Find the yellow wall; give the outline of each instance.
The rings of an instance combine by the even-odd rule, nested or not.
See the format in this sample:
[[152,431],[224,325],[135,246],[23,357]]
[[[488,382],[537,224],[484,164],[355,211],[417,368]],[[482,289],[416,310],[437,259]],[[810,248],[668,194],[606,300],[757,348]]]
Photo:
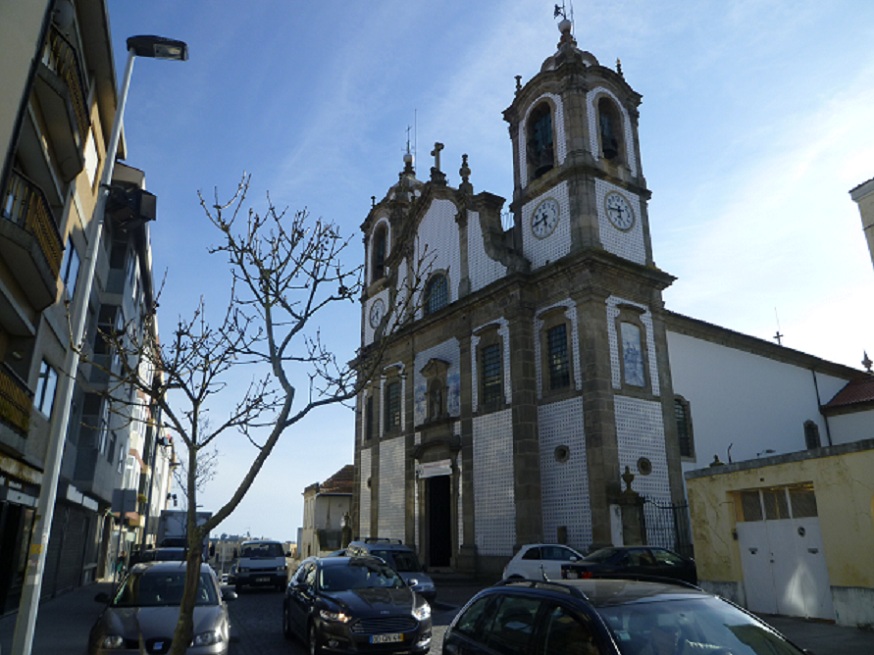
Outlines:
[[874,448],[832,456],[804,459],[743,470],[732,470],[735,466],[715,468],[712,475],[687,479],[687,486],[698,575],[701,580],[720,582],[742,582],[743,577],[737,540],[733,536],[733,530],[738,519],[734,491],[782,486],[811,482],[814,486],[830,586],[874,588],[874,569],[869,560],[874,548]]

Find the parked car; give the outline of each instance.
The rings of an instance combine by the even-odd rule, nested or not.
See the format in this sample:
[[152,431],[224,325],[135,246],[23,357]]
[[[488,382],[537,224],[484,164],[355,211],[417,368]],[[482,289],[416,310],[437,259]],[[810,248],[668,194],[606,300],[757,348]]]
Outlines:
[[310,654],[324,651],[393,653],[397,652],[423,654],[429,652],[432,632],[430,604],[407,585],[395,570],[378,557],[347,557],[310,557],[301,563],[287,588],[283,601],[282,623],[284,636],[289,639],[296,636],[309,646]]
[[602,548],[575,562],[569,562],[561,565],[561,578],[570,578],[591,577],[596,573],[615,573],[619,575],[626,575],[630,574],[663,577],[682,580],[697,585],[697,573],[695,561],[667,549],[653,546],[624,546]]
[[159,547],[157,548],[150,548],[132,555],[131,560],[132,564],[136,563],[154,561],[185,561],[187,552],[187,548],[183,547]]
[[507,655],[537,653],[545,655],[676,655],[802,655],[803,651],[757,617],[721,598],[711,595],[690,584],[593,578],[557,582],[529,580],[506,581],[478,592],[454,618],[444,635],[442,655]]
[[559,579],[561,575],[561,564],[582,560],[584,556],[576,550],[565,545],[557,544],[526,544],[519,549],[504,568],[502,579]]
[[356,556],[378,556],[395,569],[405,581],[417,592],[433,603],[437,595],[436,586],[417,557],[416,553],[410,546],[403,544],[401,540],[374,537],[350,542],[345,550],[345,555]]
[[[164,653],[168,651],[177,622],[187,566],[184,562],[165,561],[140,563],[132,567],[112,596],[100,592],[94,599],[106,605],[90,631],[88,646],[88,655],[105,655],[122,652],[141,652]],[[230,588],[221,589],[214,573],[207,564],[202,564],[194,614],[194,635],[192,644],[187,651],[188,655],[226,655],[231,639],[231,629],[226,602],[238,598]]]
[[288,580],[288,565],[286,557],[290,557],[290,553],[285,552],[281,543],[277,541],[265,540],[251,540],[242,542],[239,557],[232,570],[233,583],[238,594],[246,586],[270,586],[280,591],[284,590]]

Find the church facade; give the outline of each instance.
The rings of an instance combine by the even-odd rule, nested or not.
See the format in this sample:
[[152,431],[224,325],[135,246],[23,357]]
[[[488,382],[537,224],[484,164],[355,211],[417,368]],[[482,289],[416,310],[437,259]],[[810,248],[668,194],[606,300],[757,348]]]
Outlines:
[[[362,353],[379,353],[380,365],[357,399],[353,531],[357,537],[395,538],[417,546],[424,563],[433,568],[497,573],[521,543],[565,543],[584,551],[599,545],[647,542],[687,551],[691,533],[685,522],[683,469],[705,455],[692,452],[688,397],[697,393],[698,377],[689,375],[686,396],[675,393],[669,351],[669,327],[674,324],[692,343],[713,345],[724,338],[717,328],[692,325],[667,311],[661,294],[675,279],[654,264],[647,206],[650,195],[642,170],[637,124],[641,96],[628,85],[621,72],[601,65],[593,55],[578,48],[568,20],[561,21],[558,49],[524,86],[518,78],[515,97],[504,113],[512,141],[514,181],[511,227],[501,225],[505,200],[487,192],[474,192],[466,154],[461,162],[459,187],[448,186],[437,143],[428,181],[418,180],[409,153],[397,182],[372,208],[362,225],[366,258],[361,337]],[[672,525],[657,526],[644,506],[664,508]],[[829,384],[837,390],[852,372],[834,366]],[[817,415],[815,401],[803,409]]]

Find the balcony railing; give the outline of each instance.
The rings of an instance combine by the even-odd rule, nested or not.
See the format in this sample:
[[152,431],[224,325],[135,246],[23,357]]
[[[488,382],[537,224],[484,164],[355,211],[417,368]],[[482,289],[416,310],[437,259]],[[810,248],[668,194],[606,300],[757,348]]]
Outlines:
[[33,394],[24,382],[5,364],[0,364],[0,421],[4,422],[15,431],[24,436],[28,434],[30,416],[33,403]]
[[70,42],[56,29],[52,28],[43,53],[43,64],[60,78],[67,87],[80,136],[84,141],[90,122],[86,102],[86,89],[76,50]]

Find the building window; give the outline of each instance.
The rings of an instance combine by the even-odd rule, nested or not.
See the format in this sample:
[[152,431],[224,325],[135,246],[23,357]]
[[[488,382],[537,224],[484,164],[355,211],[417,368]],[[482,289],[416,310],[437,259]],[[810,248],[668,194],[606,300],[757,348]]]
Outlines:
[[374,421],[373,410],[373,396],[368,396],[365,405],[365,417],[364,436],[365,440],[370,440],[373,436]]
[[527,124],[526,147],[530,179],[535,179],[543,175],[554,167],[554,151],[552,114],[549,104],[544,102],[532,110]]
[[80,262],[77,250],[70,239],[65,249],[61,266],[61,277],[68,297],[73,298],[75,290]]
[[424,297],[424,307],[426,316],[431,314],[447,306],[449,301],[448,283],[445,275],[439,273],[432,276],[426,285]]
[[598,103],[599,137],[600,137],[601,153],[604,158],[610,160],[622,160],[623,144],[621,115],[615,103],[607,97],[602,97]]
[[399,429],[401,424],[401,406],[400,381],[394,381],[385,384],[385,396],[384,403],[385,423],[384,432],[390,432],[395,431]]
[[674,397],[674,413],[677,431],[680,456],[684,458],[694,458],[695,454],[691,416],[689,402],[680,396]]
[[384,223],[377,226],[374,232],[372,243],[372,278],[371,282],[375,281],[385,276],[385,261],[387,253],[387,228]]
[[567,327],[564,322],[548,329],[546,334],[547,340],[547,358],[549,387],[552,391],[570,387],[570,368],[567,335]]
[[804,422],[804,430],[805,444],[807,449],[821,448],[821,442],[819,428],[817,424],[810,420]]
[[480,347],[481,383],[481,403],[487,407],[494,407],[503,403],[503,363],[501,343],[491,343]]
[[58,376],[53,367],[43,360],[40,367],[38,381],[34,401],[34,405],[37,410],[46,417],[50,417],[52,412]]

